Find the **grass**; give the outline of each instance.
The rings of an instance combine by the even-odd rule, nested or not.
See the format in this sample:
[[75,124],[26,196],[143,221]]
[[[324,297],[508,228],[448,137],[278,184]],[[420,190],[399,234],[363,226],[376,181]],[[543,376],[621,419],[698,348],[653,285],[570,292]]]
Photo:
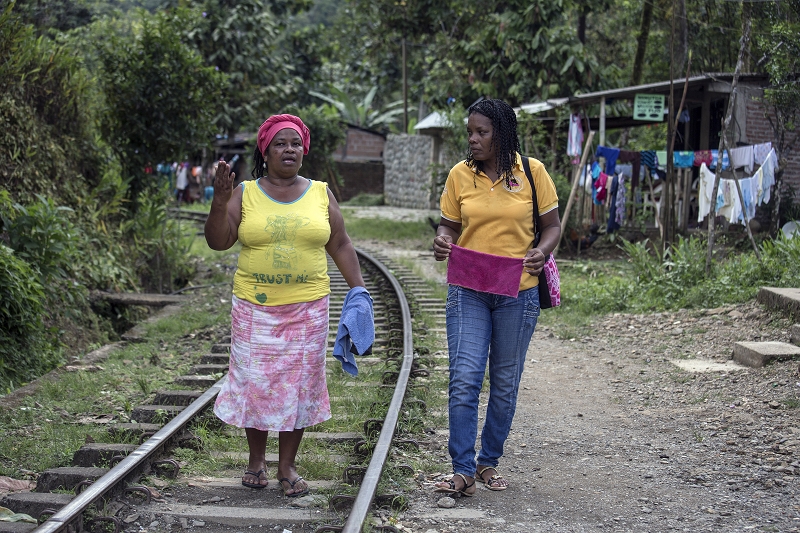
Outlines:
[[391,244],[395,244],[406,249],[413,249],[418,248],[422,250],[429,248],[433,239],[433,235],[430,225],[425,221],[400,221],[384,218],[373,217],[369,218],[358,218],[351,210],[343,209],[342,212],[348,234],[354,242],[361,240],[377,240]]
[[[86,442],[115,442],[107,430],[106,423],[129,422],[132,406],[152,403],[152,391],[173,387],[172,377],[185,373],[196,360],[196,351],[183,349],[186,332],[201,332],[229,322],[229,311],[215,292],[199,296],[197,305],[186,306],[178,313],[145,327],[144,342],[127,345],[111,352],[106,360],[97,365],[98,371],[61,372],[56,380],[42,379],[34,393],[21,399],[18,403],[0,411],[0,475],[20,478],[25,470],[42,471],[49,468],[68,466],[75,451]],[[209,349],[211,342],[200,342],[200,350]],[[36,446],[29,445],[35,438]]]
[[351,199],[341,203],[341,205],[348,206],[377,206],[384,205],[384,195],[380,194],[375,194],[361,193]]

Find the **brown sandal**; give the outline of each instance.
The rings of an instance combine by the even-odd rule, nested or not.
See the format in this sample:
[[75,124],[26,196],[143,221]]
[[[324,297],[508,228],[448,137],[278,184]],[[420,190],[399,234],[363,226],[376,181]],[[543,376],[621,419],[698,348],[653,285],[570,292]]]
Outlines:
[[[476,473],[475,480],[484,484],[487,489],[495,491],[499,491],[506,490],[508,487],[506,480],[500,475],[495,467],[488,466],[481,469]],[[488,480],[484,479],[483,473],[488,470],[494,470],[496,474],[491,476]],[[503,484],[504,481],[507,484]]]
[[[464,496],[471,497],[475,494],[475,491],[471,492],[467,492],[467,490],[475,485],[475,480],[471,483],[467,483],[467,478],[463,474],[455,473],[451,479],[444,482],[449,483],[449,487],[437,487],[433,492],[449,494],[454,497]],[[456,489],[454,480],[455,476],[460,476],[464,482],[465,486],[461,489]]]

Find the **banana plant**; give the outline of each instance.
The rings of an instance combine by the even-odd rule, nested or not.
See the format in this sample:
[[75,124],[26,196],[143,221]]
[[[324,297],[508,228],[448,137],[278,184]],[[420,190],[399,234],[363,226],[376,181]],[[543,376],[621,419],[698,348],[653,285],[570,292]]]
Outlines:
[[372,105],[378,86],[373,86],[359,103],[343,91],[333,86],[330,90],[331,94],[327,95],[310,89],[309,94],[322,100],[337,110],[342,121],[361,127],[372,129],[381,129],[396,126],[396,118],[403,113],[403,100],[392,101],[381,109],[372,109]]

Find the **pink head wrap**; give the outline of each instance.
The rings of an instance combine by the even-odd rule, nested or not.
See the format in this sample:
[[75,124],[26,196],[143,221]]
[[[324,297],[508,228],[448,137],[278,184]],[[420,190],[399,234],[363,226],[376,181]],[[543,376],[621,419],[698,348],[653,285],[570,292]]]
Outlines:
[[294,130],[300,135],[302,142],[304,155],[308,155],[310,144],[310,131],[300,118],[296,116],[288,114],[280,114],[269,117],[259,128],[257,139],[257,145],[262,155],[276,134],[283,129],[290,128]]

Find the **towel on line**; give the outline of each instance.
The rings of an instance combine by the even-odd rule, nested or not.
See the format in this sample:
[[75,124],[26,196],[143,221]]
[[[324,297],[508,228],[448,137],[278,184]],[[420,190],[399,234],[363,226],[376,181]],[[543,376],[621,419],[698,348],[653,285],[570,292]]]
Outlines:
[[523,259],[500,256],[474,251],[452,244],[447,271],[447,280],[448,284],[456,285],[478,291],[508,296],[517,298],[523,269]]

